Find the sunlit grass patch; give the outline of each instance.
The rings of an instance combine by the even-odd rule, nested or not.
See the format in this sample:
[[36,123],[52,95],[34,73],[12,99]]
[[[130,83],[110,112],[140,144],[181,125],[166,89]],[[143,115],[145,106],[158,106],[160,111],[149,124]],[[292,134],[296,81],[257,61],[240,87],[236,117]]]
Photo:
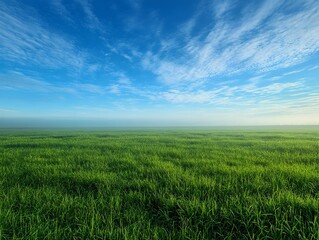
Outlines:
[[319,158],[318,131],[306,129],[302,131],[286,130],[246,130],[179,129],[170,130],[112,131],[31,131],[1,132],[0,153],[0,239],[258,239],[319,239],[319,174]]

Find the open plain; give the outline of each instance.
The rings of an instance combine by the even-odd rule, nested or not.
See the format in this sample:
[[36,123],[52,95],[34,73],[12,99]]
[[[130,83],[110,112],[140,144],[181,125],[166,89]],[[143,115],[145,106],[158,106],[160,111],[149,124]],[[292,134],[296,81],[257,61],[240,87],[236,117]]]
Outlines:
[[319,154],[318,127],[299,128],[285,128],[240,128],[154,129],[30,130],[0,130],[0,239],[319,239]]

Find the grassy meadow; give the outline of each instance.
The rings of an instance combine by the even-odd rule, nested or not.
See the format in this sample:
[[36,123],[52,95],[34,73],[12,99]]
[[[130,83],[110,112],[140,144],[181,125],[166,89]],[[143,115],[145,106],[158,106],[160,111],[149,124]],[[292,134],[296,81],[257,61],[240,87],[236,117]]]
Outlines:
[[319,239],[319,129],[315,127],[309,128],[272,128],[220,129],[216,128],[180,129],[152,129],[32,130],[0,130],[0,239],[181,239]]

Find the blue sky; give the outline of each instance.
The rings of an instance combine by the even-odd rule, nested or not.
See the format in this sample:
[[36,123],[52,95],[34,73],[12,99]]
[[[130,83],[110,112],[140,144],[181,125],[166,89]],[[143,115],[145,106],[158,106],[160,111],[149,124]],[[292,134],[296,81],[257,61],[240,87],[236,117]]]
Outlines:
[[197,1],[183,0],[156,1],[144,0],[47,0],[18,1],[12,0],[1,0],[0,5],[0,120],[19,119],[82,122],[129,125],[170,125],[174,126],[201,125],[222,125],[319,124],[319,4],[317,0],[280,1],[276,0],[254,1],[227,0],[223,1],[201,0]]

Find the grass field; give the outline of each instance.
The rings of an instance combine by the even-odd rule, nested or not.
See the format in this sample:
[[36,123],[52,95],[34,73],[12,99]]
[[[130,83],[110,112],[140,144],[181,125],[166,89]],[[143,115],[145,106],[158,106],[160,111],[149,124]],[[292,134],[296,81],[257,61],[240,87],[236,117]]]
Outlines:
[[86,130],[0,130],[0,239],[319,239],[319,130],[315,128],[233,129],[131,129],[123,130],[109,129],[84,131]]

